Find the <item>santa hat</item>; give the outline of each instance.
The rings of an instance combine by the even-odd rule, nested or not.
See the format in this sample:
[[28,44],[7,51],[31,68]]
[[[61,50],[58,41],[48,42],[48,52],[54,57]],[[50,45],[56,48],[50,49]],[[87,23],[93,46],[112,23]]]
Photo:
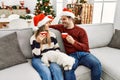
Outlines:
[[40,14],[34,17],[34,23],[35,27],[40,27],[44,25],[49,21],[52,20],[52,17],[48,16],[45,16],[44,14]]
[[54,25],[54,24],[58,24],[60,20],[61,16],[72,16],[70,17],[74,19],[75,17],[74,13],[69,9],[68,8],[64,8],[62,12],[61,11],[60,15],[56,16],[53,20],[51,24]]
[[73,18],[75,18],[75,16],[73,12],[71,12],[73,11],[67,8],[64,8],[61,14],[61,16],[69,16]]

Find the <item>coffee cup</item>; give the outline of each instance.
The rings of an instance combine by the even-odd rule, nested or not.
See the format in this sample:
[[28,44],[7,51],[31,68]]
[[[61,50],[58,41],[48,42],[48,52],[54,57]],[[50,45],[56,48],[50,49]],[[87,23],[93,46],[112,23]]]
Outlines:
[[43,35],[47,36],[47,32],[40,32],[41,35]]
[[68,35],[68,33],[62,33],[62,38],[66,38]]

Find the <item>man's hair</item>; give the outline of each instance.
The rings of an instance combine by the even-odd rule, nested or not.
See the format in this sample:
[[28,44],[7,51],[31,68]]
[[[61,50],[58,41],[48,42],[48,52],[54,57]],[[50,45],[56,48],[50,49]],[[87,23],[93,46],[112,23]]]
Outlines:
[[75,18],[74,20],[71,16],[67,16],[67,18],[72,19],[73,23],[75,22]]
[[69,18],[73,18],[71,16],[67,16]]

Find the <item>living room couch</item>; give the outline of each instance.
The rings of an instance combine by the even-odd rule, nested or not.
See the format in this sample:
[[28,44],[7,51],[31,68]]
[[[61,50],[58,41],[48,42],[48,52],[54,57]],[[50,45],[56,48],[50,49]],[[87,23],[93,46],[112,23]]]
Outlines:
[[[120,80],[120,67],[119,69],[120,63],[119,64],[120,58],[120,49],[108,47],[108,43],[109,45],[113,37],[114,31],[115,33],[114,25],[111,23],[106,23],[104,24],[90,24],[78,25],[85,29],[88,35],[90,50],[91,54],[92,54],[97,57],[100,61],[102,65],[102,74],[101,78],[104,80]],[[29,62],[25,62],[11,66],[7,68],[0,70],[0,80],[41,80],[40,76],[39,75],[33,67],[32,68],[31,61],[32,55],[29,40],[33,33],[32,29],[30,28],[26,28],[24,29],[1,29],[0,32],[0,39],[4,36],[9,34],[15,32],[17,33],[17,37],[20,48],[23,54],[27,60]],[[90,69],[87,68],[81,65],[80,65],[75,72],[77,79],[78,80],[91,80],[90,77]],[[63,51],[64,52],[65,51],[64,48],[61,37],[61,35],[57,30],[51,29],[49,30],[53,31],[56,35],[62,52]]]

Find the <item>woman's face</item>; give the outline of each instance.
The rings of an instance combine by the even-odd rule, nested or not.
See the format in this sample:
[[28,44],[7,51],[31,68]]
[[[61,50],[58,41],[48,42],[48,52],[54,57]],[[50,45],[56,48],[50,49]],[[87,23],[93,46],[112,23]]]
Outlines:
[[46,30],[48,30],[50,25],[51,25],[51,21],[48,21],[45,25]]

